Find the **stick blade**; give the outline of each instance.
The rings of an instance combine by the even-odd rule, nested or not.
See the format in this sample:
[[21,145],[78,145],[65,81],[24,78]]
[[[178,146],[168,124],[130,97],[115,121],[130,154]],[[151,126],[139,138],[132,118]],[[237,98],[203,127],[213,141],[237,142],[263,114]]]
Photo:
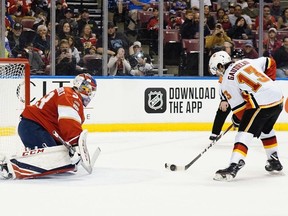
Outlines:
[[101,152],[101,150],[98,146],[97,148],[93,154],[91,161],[91,167],[93,168],[95,164],[95,163],[99,156]]

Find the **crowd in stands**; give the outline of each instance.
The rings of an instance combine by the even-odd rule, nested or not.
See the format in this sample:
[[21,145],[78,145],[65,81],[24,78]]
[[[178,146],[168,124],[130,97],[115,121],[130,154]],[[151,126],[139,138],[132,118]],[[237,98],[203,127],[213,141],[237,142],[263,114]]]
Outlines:
[[[82,8],[76,11],[67,0],[56,0],[56,23],[50,23],[50,12],[51,0],[6,0],[6,8],[5,23],[7,31],[5,42],[6,56],[12,58],[20,57],[29,59],[32,73],[39,74],[49,74],[49,65],[51,61],[51,27],[56,29],[55,47],[56,53],[56,66],[55,71],[56,75],[75,75],[85,70],[93,75],[102,75],[103,40],[101,24],[92,17],[88,8]],[[204,58],[206,62],[215,51],[230,49],[235,50],[240,48],[246,58],[256,58],[260,56],[270,56],[276,60],[278,67],[277,76],[282,77],[288,77],[288,8],[281,6],[280,0],[264,0],[264,8],[259,8],[259,0],[204,0],[204,40],[205,49]],[[112,76],[119,75],[140,76],[153,75],[153,58],[158,55],[158,47],[159,21],[158,0],[108,0],[108,63],[108,75]],[[179,75],[198,75],[189,72],[189,62],[198,62],[199,54],[199,23],[200,18],[199,9],[199,0],[172,0],[164,2],[164,53],[164,63],[179,64]],[[259,35],[259,10],[263,10],[263,53],[258,53]],[[188,52],[184,46],[184,40],[198,40],[198,48]],[[209,75],[208,69],[204,69],[205,75]],[[148,51],[144,50],[142,46],[147,46]],[[124,26],[123,30],[117,26]]]

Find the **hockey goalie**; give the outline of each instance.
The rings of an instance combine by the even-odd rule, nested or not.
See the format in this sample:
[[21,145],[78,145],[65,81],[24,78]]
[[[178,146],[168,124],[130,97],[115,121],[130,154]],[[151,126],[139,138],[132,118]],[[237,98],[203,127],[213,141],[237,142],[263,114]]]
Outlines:
[[71,171],[77,171],[77,167],[80,163],[90,174],[92,170],[90,158],[86,143],[87,131],[82,129],[82,125],[85,119],[84,114],[84,107],[86,107],[94,96],[97,87],[96,80],[89,74],[84,73],[78,75],[74,78],[72,87],[61,87],[54,90],[47,94],[33,105],[27,106],[21,114],[21,119],[18,126],[18,133],[26,149],[22,154],[8,158],[4,155],[0,155],[0,172],[3,178],[10,179],[15,179],[34,178],[43,176]]

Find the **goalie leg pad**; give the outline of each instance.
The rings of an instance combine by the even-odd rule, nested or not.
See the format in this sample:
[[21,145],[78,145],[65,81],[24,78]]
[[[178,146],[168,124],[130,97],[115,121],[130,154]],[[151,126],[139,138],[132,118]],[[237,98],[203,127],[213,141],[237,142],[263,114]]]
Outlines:
[[75,165],[70,164],[60,167],[55,168],[53,169],[47,170],[37,166],[34,166],[30,164],[23,163],[15,159],[11,159],[10,162],[14,173],[13,178],[16,179],[35,178],[49,175],[62,173],[75,170]]
[[64,146],[56,146],[54,147],[44,148],[31,150],[23,152],[21,156],[14,157],[7,161],[8,170],[12,175],[14,179],[35,178],[48,175],[61,173],[75,170],[76,165],[72,164],[68,152],[67,148]]

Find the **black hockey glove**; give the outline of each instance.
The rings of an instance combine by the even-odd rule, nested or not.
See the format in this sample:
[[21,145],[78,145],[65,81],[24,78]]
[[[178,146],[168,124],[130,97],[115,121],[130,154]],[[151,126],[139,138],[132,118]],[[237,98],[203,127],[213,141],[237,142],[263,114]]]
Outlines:
[[231,119],[234,126],[235,127],[239,127],[240,123],[240,121],[236,115],[234,114],[233,114]]

